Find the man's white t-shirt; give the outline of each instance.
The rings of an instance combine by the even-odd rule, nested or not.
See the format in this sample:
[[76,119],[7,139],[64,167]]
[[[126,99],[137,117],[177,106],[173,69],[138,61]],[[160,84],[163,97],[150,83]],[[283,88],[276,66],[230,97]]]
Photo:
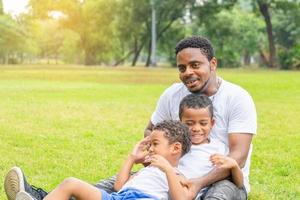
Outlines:
[[[248,92],[241,87],[221,79],[222,81],[217,93],[210,97],[213,104],[214,117],[216,122],[210,134],[210,138],[221,140],[228,148],[228,134],[233,133],[245,133],[256,134],[257,125],[256,118],[256,111],[254,103]],[[156,109],[152,115],[151,121],[154,125],[164,120],[179,120],[179,105],[182,99],[187,95],[191,93],[183,83],[175,83],[164,91],[159,100]],[[249,178],[250,160],[252,149],[252,145],[251,145],[245,167],[243,168],[244,182],[245,187],[248,193],[250,191]]]

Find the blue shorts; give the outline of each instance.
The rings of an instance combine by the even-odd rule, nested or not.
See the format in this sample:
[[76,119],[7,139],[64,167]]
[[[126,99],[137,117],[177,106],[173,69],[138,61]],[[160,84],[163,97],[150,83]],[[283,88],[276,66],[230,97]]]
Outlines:
[[158,198],[154,197],[151,195],[144,193],[139,190],[132,188],[127,188],[119,192],[114,192],[110,194],[106,192],[107,191],[101,189],[102,199],[103,200],[133,200],[137,199],[154,200],[159,200]]

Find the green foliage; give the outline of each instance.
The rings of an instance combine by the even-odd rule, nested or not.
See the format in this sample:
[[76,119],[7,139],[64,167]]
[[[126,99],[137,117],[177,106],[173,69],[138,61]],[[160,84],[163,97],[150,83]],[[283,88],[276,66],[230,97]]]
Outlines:
[[9,62],[14,63],[18,62],[16,59],[15,55],[20,52],[20,51],[23,47],[26,40],[26,36],[24,30],[19,24],[8,15],[0,15],[0,58],[2,62],[0,60],[0,63],[7,63]]
[[213,23],[205,23],[201,31],[212,41],[216,50],[216,55],[218,59],[220,68],[221,67],[229,66],[233,67],[237,67],[242,65],[241,58],[248,56],[254,56],[258,49],[262,48],[260,47],[261,41],[265,40],[263,34],[260,34],[264,26],[263,21],[251,13],[234,8],[235,9],[229,10],[224,10],[219,13],[215,15]]
[[[147,0],[137,1],[125,0],[120,3],[119,10],[119,14],[117,17],[117,27],[119,34],[121,47],[126,48],[133,56],[133,60],[140,55],[141,51],[148,56],[146,63],[148,66],[151,52],[151,16],[151,7],[152,9],[151,1]],[[166,56],[169,61],[170,55],[170,51],[174,50],[174,44],[184,35],[177,33],[179,26],[182,30],[183,24],[178,22],[185,16],[186,10],[186,6],[194,1],[188,0],[182,1],[170,0],[160,1],[154,0],[153,3],[156,14],[156,25],[157,41],[159,50],[158,51],[161,56]],[[170,43],[174,43],[172,47],[170,47]],[[135,61],[133,61],[133,65],[135,65]]]
[[62,58],[64,62],[69,63],[83,63],[83,60],[79,46],[80,46],[80,36],[75,32],[71,30],[64,30],[64,34],[65,36],[62,44],[59,48],[58,50],[60,55],[62,55]]
[[279,49],[279,60],[283,69],[300,69],[300,6],[293,4],[282,4],[282,10],[278,11],[275,16],[275,20],[274,27],[276,34],[276,38]]
[[[15,18],[8,15],[2,15],[0,10],[0,63],[17,62],[27,62],[43,60],[90,65],[116,65],[131,62],[132,67],[139,62],[144,62],[149,65],[151,53],[151,21],[152,1],[156,12],[157,54],[160,63],[170,63],[175,66],[174,47],[179,40],[186,36],[201,34],[212,40],[216,48],[220,66],[224,67],[228,66],[235,67],[251,64],[249,60],[267,64],[276,52],[271,50],[276,48],[280,63],[284,69],[295,69],[299,68],[299,13],[300,6],[299,1],[295,0],[284,1],[280,0],[218,0],[206,1],[186,0],[182,1],[174,0],[154,1],[146,0],[133,1],[129,0],[29,0],[28,13],[24,13]],[[259,13],[258,2],[264,3],[268,8],[272,21],[275,48],[268,49],[270,41],[263,20],[261,13]]]
[[4,14],[3,7],[3,2],[4,1],[0,0],[0,15],[3,15]]
[[[54,55],[56,58],[59,52],[68,54],[60,56],[66,61],[74,60],[75,57],[77,57],[76,61],[81,60],[80,57],[84,56],[84,63],[88,65],[106,63],[112,59],[110,50],[114,48],[117,43],[115,43],[116,39],[113,24],[115,12],[114,13],[115,1],[106,1],[102,0],[94,1],[82,1],[84,2],[70,0],[62,1],[44,0],[42,4],[41,1],[30,0],[30,5],[32,9],[30,15],[34,18],[41,20],[42,32],[47,31],[44,33],[52,33],[49,37],[42,33],[39,43],[41,46],[44,55]],[[63,16],[57,19],[53,19],[50,14],[53,10],[61,14]],[[76,33],[81,38],[72,37],[70,40],[65,34],[70,33],[71,30]],[[66,50],[66,45],[72,45],[78,49],[72,53]],[[83,53],[79,52],[82,48]]]
[[185,29],[183,29],[182,24],[180,21],[177,21],[173,23],[168,31],[161,37],[161,41],[163,41],[164,42],[160,42],[158,47],[159,51],[159,55],[164,56],[166,57],[168,62],[171,63],[172,66],[176,66],[175,48],[175,44],[177,44],[181,39],[185,37]]

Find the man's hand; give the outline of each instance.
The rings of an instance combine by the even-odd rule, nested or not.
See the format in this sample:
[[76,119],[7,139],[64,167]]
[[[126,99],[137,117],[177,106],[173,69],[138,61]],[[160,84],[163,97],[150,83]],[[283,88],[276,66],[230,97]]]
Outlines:
[[174,169],[168,161],[163,157],[159,155],[154,155],[150,156],[151,167],[152,166],[158,167],[161,171],[162,171],[166,173],[167,170],[174,170]]
[[145,138],[138,142],[135,146],[132,152],[131,151],[131,155],[134,159],[134,161],[136,164],[140,163],[144,163],[145,158],[149,153],[148,151],[150,143],[150,139],[149,137],[145,137]]
[[215,167],[220,168],[227,169],[231,169],[237,167],[238,167],[238,165],[236,161],[234,159],[227,156],[226,156],[219,154],[213,154],[210,158],[210,160],[213,164]]

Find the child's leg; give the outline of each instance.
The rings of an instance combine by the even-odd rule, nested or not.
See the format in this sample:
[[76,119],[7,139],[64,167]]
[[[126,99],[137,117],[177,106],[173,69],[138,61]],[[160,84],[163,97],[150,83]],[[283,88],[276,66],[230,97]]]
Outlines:
[[76,198],[78,200],[101,200],[102,198],[101,191],[95,187],[85,182],[75,178],[67,178],[43,199],[46,200],[67,200],[72,196]]

